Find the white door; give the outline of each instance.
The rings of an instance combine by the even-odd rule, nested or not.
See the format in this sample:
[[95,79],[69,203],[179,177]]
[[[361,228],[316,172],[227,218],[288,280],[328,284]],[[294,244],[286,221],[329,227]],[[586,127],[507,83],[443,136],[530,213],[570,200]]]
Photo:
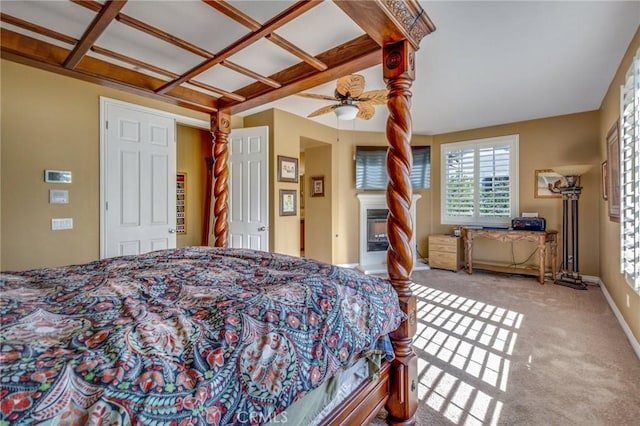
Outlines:
[[266,251],[269,249],[268,212],[268,127],[262,127],[235,129],[230,132],[229,140],[229,246],[233,248],[247,248]]
[[103,204],[102,209],[104,228],[101,257],[109,257],[144,253],[150,251],[176,247],[176,183],[176,154],[175,119],[145,108],[109,103],[103,103],[104,132],[103,145]]

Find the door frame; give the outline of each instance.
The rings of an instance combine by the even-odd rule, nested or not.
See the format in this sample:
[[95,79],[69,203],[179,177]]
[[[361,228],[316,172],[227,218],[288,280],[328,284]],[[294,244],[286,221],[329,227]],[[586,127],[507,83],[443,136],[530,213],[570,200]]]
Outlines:
[[100,228],[99,253],[100,259],[104,258],[106,251],[106,230],[105,209],[106,205],[105,196],[106,191],[105,189],[106,181],[105,177],[106,171],[105,167],[106,145],[106,137],[107,133],[105,124],[107,117],[106,110],[108,105],[114,105],[136,110],[140,112],[154,114],[175,120],[175,124],[179,124],[191,127],[194,127],[210,131],[210,125],[209,121],[201,120],[178,114],[139,105],[111,98],[100,96],[100,115],[99,128],[100,152],[99,156],[100,176],[100,193],[99,200]]

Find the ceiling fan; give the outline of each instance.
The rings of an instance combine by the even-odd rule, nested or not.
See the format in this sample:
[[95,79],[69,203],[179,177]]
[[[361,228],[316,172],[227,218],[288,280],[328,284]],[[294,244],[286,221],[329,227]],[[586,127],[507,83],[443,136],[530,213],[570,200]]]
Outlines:
[[388,96],[388,90],[376,90],[364,92],[365,80],[363,76],[358,74],[353,74],[339,78],[336,83],[336,87],[333,97],[324,95],[309,93],[299,93],[298,96],[316,99],[338,101],[337,104],[329,105],[321,108],[309,114],[308,117],[314,117],[333,111],[340,120],[352,120],[356,118],[367,120],[371,119],[375,113],[374,106],[385,104]]

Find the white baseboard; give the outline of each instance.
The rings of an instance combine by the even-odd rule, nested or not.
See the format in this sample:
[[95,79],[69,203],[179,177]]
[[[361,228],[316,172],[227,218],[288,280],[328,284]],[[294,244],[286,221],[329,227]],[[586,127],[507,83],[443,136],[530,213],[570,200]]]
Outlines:
[[640,342],[636,339],[621,313],[611,297],[602,281],[598,277],[599,286],[601,289],[611,308],[619,322],[622,328],[638,358],[640,359]]

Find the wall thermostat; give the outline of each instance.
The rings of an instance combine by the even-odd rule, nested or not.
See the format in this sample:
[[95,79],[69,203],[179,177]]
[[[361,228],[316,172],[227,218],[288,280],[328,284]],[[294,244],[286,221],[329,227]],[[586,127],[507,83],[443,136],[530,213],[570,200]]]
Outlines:
[[72,183],[72,171],[49,170],[45,170],[45,182],[58,183]]

